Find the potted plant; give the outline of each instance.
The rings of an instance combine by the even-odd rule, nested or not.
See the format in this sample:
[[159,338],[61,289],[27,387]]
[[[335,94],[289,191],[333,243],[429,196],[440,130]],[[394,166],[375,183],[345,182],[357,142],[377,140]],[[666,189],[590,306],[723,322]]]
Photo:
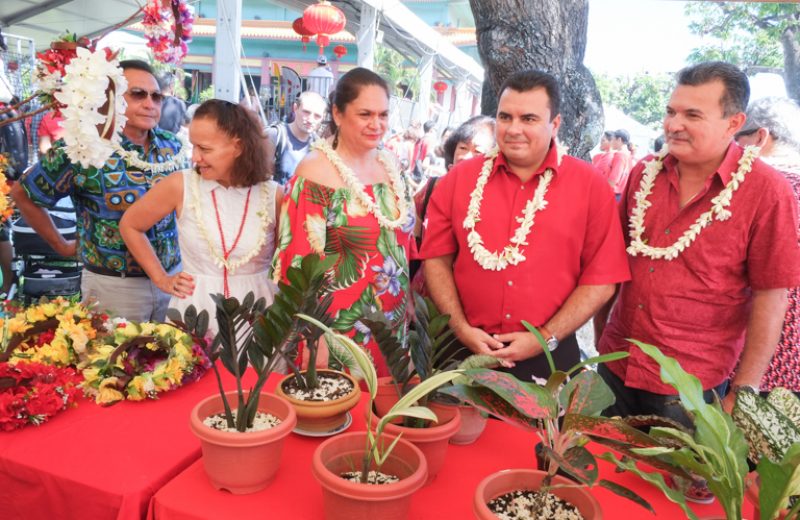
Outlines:
[[[588,433],[594,433],[602,440],[612,440],[620,448],[658,445],[655,441],[619,418],[601,418],[600,413],[615,401],[612,391],[594,370],[580,370],[587,365],[624,358],[628,353],[609,354],[586,360],[566,372],[557,371],[543,337],[530,324],[523,322],[524,326],[537,336],[550,365],[551,375],[544,385],[520,381],[510,374],[485,368],[464,370],[464,377],[458,379],[453,386],[440,390],[516,426],[531,430],[541,439],[547,471],[527,470],[506,470],[491,475],[480,484],[475,494],[474,509],[477,518],[490,519],[503,510],[523,508],[531,513],[545,507],[556,507],[568,510],[574,505],[586,519],[601,518],[600,506],[586,487],[596,484],[633,501],[652,511],[651,506],[644,500],[618,484],[599,478],[595,456],[585,446],[589,440]],[[559,469],[578,483],[556,476]],[[680,472],[680,470],[662,465],[663,469]],[[563,502],[555,505],[552,494]]]
[[[300,265],[289,269],[289,278],[296,283],[295,287],[281,285],[273,303],[267,309],[263,299],[256,300],[251,292],[240,302],[235,298],[224,298],[220,295],[212,296],[216,304],[216,314],[219,330],[209,349],[209,358],[220,363],[233,377],[236,390],[226,391],[216,363],[213,365],[220,393],[201,402],[192,410],[191,422],[192,430],[201,440],[205,469],[214,487],[239,494],[254,492],[266,486],[278,469],[283,440],[295,427],[297,420],[294,408],[283,398],[262,391],[272,369],[289,359],[307,324],[292,317],[301,308],[325,320],[324,310],[319,305],[317,278],[323,278],[328,262],[310,254]],[[170,318],[197,338],[204,338],[209,318],[205,311],[199,314],[190,306],[183,317],[170,313]],[[245,378],[248,365],[252,368],[256,382],[245,392]],[[263,425],[253,431],[257,416]]]
[[330,351],[348,366],[356,368],[363,376],[368,391],[367,412],[367,431],[342,434],[325,441],[315,451],[312,464],[312,472],[323,488],[325,518],[329,520],[349,520],[353,518],[381,518],[402,519],[407,517],[411,495],[425,483],[427,472],[426,458],[418,448],[402,438],[402,434],[395,436],[388,434],[388,427],[392,419],[398,417],[411,417],[434,422],[438,419],[431,410],[416,404],[433,390],[459,376],[460,371],[441,372],[417,385],[401,398],[386,415],[376,422],[371,420],[373,402],[377,393],[377,376],[371,359],[351,338],[334,332],[324,324],[305,316],[299,316],[317,326],[325,334]]
[[[407,340],[407,347],[401,342],[384,317],[377,313],[363,320],[373,335],[392,375],[379,381],[375,410],[371,420],[376,421],[385,416],[395,403],[417,385],[456,365],[454,358],[456,353],[451,347],[454,333],[448,328],[449,315],[439,313],[432,301],[415,294],[415,318],[411,325]],[[387,431],[394,435],[401,435],[423,451],[428,462],[428,483],[435,479],[444,462],[449,441],[460,432],[462,423],[459,401],[447,395],[434,392],[422,398],[419,405],[428,407],[440,418],[436,424],[413,417],[405,417],[401,420],[395,420],[387,426]],[[474,368],[480,366],[497,366],[496,358],[485,356],[473,356],[463,368]],[[484,424],[476,426],[470,423],[470,428],[479,434]],[[478,420],[486,420],[477,414]]]
[[743,432],[749,447],[749,459],[758,466],[756,472],[749,475],[746,496],[754,504],[757,520],[761,518],[800,518],[800,474],[800,399],[786,388],[774,388],[765,400],[746,386],[738,391],[732,415],[734,422]]
[[326,326],[332,325],[333,319],[326,313],[332,301],[332,295],[327,289],[330,283],[328,271],[336,261],[336,255],[330,255],[321,261],[317,255],[303,257],[302,264],[304,270],[290,269],[287,273],[289,284],[279,283],[280,291],[275,300],[285,302],[279,317],[281,323],[291,324],[295,329],[295,344],[302,338],[304,347],[308,352],[308,369],[300,370],[293,362],[288,365],[292,372],[279,382],[275,392],[292,404],[298,416],[297,433],[315,436],[328,435],[342,431],[350,425],[352,419],[348,412],[359,402],[361,391],[356,379],[348,373],[328,369],[320,370],[316,368],[318,344],[322,335],[321,330],[298,318],[300,314],[310,315]]
[[[746,480],[748,473],[747,457],[749,448],[743,432],[737,427],[732,417],[723,411],[718,399],[709,405],[703,398],[703,390],[698,378],[685,372],[676,360],[663,354],[657,347],[634,340],[629,340],[660,365],[661,380],[678,391],[681,403],[694,420],[694,432],[688,432],[671,427],[660,426],[651,428],[650,435],[661,442],[662,446],[631,449],[630,454],[644,462],[663,461],[684,467],[696,477],[704,478],[710,490],[719,501],[728,520],[741,520]],[[687,507],[682,493],[671,488],[666,484],[661,474],[647,472],[637,467],[633,460],[620,461],[610,452],[601,457],[614,463],[621,468],[635,473],[648,482],[662,490],[668,498],[682,507],[688,518],[697,519],[695,513]],[[766,494],[772,502],[768,507],[763,492],[761,502],[763,510],[777,511],[777,495],[783,495],[787,487],[782,486]],[[798,455],[796,450],[792,456],[797,460]],[[769,481],[775,476],[770,470]],[[793,469],[797,472],[797,461]]]

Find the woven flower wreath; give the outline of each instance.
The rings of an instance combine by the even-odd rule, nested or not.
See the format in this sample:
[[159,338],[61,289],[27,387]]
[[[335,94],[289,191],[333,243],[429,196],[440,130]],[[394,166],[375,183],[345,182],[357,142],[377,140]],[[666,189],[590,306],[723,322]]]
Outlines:
[[93,343],[87,362],[81,364],[85,381],[83,385],[85,393],[93,397],[98,404],[109,405],[125,399],[137,401],[149,398],[156,398],[159,393],[171,390],[198,379],[211,365],[202,345],[186,332],[169,324],[147,322],[138,324],[121,320],[110,335],[100,338]]
[[194,20],[193,10],[185,0],[150,0],[143,10],[144,14],[143,23],[148,46],[153,52],[155,59],[166,64],[179,65],[188,52],[188,44],[192,39],[191,33]]
[[29,425],[40,425],[72,404],[79,393],[79,386],[81,379],[74,369],[35,363],[0,363],[0,431],[11,431]]

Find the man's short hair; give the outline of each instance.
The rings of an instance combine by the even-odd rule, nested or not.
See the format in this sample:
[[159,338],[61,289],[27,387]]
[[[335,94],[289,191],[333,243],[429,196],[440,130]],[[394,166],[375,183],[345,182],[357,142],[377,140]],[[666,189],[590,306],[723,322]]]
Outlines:
[[677,73],[677,81],[678,85],[695,86],[703,85],[715,81],[722,81],[725,90],[720,101],[724,117],[728,117],[746,110],[750,94],[750,87],[748,77],[737,67],[729,63],[720,61],[711,61],[684,68]]
[[530,91],[539,88],[544,88],[549,100],[549,106],[551,114],[551,120],[555,118],[560,112],[560,93],[558,83],[555,77],[546,72],[532,69],[527,69],[515,73],[508,77],[502,85],[498,93],[498,100],[505,90],[510,89],[522,93]]
[[298,107],[302,106],[304,102],[310,99],[318,99],[322,103],[323,107],[323,114],[327,108],[328,104],[326,99],[318,93],[314,91],[305,91],[298,95],[295,101],[296,106]]
[[629,132],[623,129],[620,129],[613,132],[614,137],[622,140],[623,144],[627,145],[630,141],[630,136]]
[[791,146],[794,150],[800,152],[800,106],[791,99],[773,96],[762,98],[751,103],[746,112],[747,119],[745,124],[736,136],[752,134],[760,128],[766,128],[776,142]]
[[159,86],[160,90],[170,90],[174,87],[175,79],[175,75],[170,72],[163,72],[157,79]]
[[156,79],[156,74],[150,65],[146,62],[142,60],[134,59],[129,60],[123,60],[119,62],[119,64],[123,71],[132,69],[133,70],[138,70],[146,72],[150,74]]
[[424,133],[428,133],[431,129],[435,127],[436,123],[435,121],[429,120],[431,121],[426,121],[423,125],[423,129]]

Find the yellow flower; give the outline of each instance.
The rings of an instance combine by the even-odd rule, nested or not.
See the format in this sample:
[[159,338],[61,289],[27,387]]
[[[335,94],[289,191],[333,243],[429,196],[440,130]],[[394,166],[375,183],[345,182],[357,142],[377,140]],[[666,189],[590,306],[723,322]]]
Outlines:
[[33,361],[46,364],[51,364],[59,366],[64,366],[70,364],[71,358],[70,351],[67,342],[62,338],[54,338],[50,344],[44,345],[36,350],[31,359]]
[[156,329],[156,324],[149,322],[144,322],[140,324],[141,330],[141,336],[149,336],[153,335]]
[[96,398],[96,403],[102,405],[109,405],[115,403],[124,399],[124,395],[119,391],[112,387],[103,387],[101,382],[101,387]]
[[29,322],[45,321],[46,317],[41,307],[36,306],[29,308],[25,311],[25,319]]
[[28,322],[21,318],[16,317],[9,320],[8,325],[8,330],[10,334],[21,334],[28,330],[31,326]]
[[146,397],[145,384],[145,380],[142,375],[138,375],[129,382],[127,387],[128,393],[128,399],[133,400],[141,400]]
[[137,337],[141,334],[139,328],[134,322],[127,322],[124,327],[120,327],[115,330],[115,336],[125,338],[132,338]]
[[161,337],[170,337],[175,334],[179,330],[170,325],[166,324],[159,324],[155,326],[155,334]]
[[175,352],[177,357],[184,360],[191,360],[192,354],[191,348],[184,343],[180,342],[175,344],[173,348]]
[[95,367],[88,367],[84,369],[83,368],[82,372],[84,379],[84,386],[90,386],[99,379],[99,368]]
[[306,216],[305,227],[308,241],[311,247],[312,252],[320,254],[324,252],[326,240],[326,220],[320,215],[311,214]]

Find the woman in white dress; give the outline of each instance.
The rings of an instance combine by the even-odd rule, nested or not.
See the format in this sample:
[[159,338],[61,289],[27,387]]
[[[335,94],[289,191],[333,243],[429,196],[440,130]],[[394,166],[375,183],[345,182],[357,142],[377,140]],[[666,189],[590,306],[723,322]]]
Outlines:
[[[250,291],[272,303],[276,286],[269,280],[268,272],[274,251],[278,209],[282,200],[282,190],[268,176],[263,166],[267,162],[261,126],[252,112],[238,105],[223,100],[208,100],[197,109],[189,129],[194,169],[175,172],[154,186],[139,200],[127,209],[120,223],[120,232],[130,251],[157,287],[172,296],[170,306],[183,312],[191,303],[200,310],[209,310],[211,331],[216,333],[215,306],[210,294],[220,294],[241,299]],[[171,276],[164,270],[145,235],[146,231],[172,211],[176,212],[183,271]]]

